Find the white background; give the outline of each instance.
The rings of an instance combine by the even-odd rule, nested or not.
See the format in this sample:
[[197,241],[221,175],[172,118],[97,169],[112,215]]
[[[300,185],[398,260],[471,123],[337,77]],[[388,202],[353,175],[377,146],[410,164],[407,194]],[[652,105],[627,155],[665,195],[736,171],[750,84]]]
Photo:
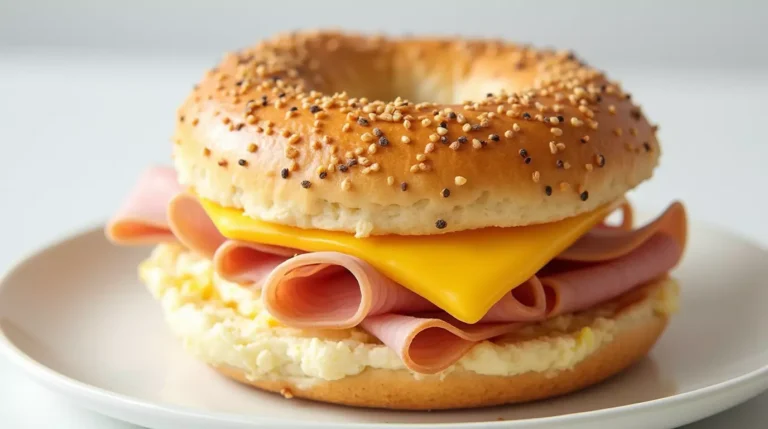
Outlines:
[[[768,108],[768,3],[755,1],[521,1],[389,1],[385,2],[281,1],[214,1],[205,3],[185,0],[116,2],[89,0],[53,1],[36,0],[20,1],[0,0],[0,273],[15,260],[54,237],[103,220],[113,210],[143,166],[167,161],[175,108],[207,67],[213,66],[225,50],[233,50],[278,31],[300,28],[333,26],[373,32],[461,34],[496,37],[572,49],[622,82],[653,121],[659,123],[663,152],[662,165],[653,180],[632,196],[643,208],[660,209],[675,197],[685,201],[692,217],[727,227],[768,246],[768,205],[766,198],[768,151]],[[113,428],[129,427],[68,406],[31,383],[0,360],[0,427]],[[690,429],[762,428],[768,418],[768,395]]]

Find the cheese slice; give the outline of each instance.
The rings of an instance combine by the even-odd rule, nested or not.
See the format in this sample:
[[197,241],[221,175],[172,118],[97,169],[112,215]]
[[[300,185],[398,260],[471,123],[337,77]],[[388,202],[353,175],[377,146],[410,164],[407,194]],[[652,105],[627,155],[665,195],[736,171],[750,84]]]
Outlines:
[[524,282],[618,207],[623,200],[602,206],[594,211],[551,223],[509,228],[490,228],[427,236],[412,236],[390,235],[357,238],[345,232],[304,229],[265,222],[244,215],[241,210],[224,207],[201,198],[202,205],[220,232],[229,239],[283,246],[308,251],[337,251],[365,260],[391,279],[427,299],[460,321],[475,324],[503,295]]

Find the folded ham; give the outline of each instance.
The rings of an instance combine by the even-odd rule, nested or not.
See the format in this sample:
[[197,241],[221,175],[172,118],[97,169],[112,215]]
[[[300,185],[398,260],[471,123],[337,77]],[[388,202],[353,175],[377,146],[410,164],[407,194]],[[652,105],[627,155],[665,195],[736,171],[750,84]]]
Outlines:
[[176,195],[182,191],[182,187],[178,184],[175,171],[167,168],[155,167],[144,172],[115,215],[107,224],[105,232],[108,239],[114,243],[126,245],[135,244],[149,244],[177,240],[170,229],[167,219],[167,210],[170,200]]
[[345,329],[360,326],[399,354],[409,369],[422,373],[437,373],[454,364],[475,344],[516,330],[525,322],[539,321],[560,314],[584,310],[614,298],[667,272],[679,262],[686,242],[686,218],[682,204],[674,203],[662,215],[641,228],[631,230],[632,212],[628,205],[624,205],[622,226],[615,227],[601,225],[586,234],[539,273],[521,285],[508,285],[511,291],[495,304],[478,323],[470,325],[455,320],[426,299],[391,280],[362,259],[337,252],[305,252],[284,247],[230,240],[221,235],[196,198],[184,192],[176,181],[174,170],[155,168],[144,174],[125,203],[107,226],[107,236],[118,244],[144,244],[176,240],[193,251],[213,260],[216,272],[226,279],[261,288],[263,302],[270,314],[286,325],[299,328]]

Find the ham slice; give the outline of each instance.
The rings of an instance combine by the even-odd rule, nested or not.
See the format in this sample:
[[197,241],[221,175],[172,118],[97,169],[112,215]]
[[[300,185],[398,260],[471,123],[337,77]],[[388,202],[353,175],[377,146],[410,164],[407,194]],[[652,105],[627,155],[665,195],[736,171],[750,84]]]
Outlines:
[[[262,296],[266,309],[277,319],[289,326],[300,328],[346,329],[359,325],[368,317],[387,313],[410,314],[417,312],[441,312],[439,308],[419,295],[394,282],[361,259],[337,252],[315,252],[300,255],[285,261],[273,270],[263,284]],[[545,317],[546,297],[543,285],[534,277],[500,300],[486,315],[481,322],[516,321],[538,321]]]
[[114,243],[122,245],[132,245],[155,244],[159,242],[171,242],[176,240],[169,227],[166,214],[169,201],[183,189],[178,183],[175,170],[165,167],[154,167],[144,172],[120,208],[106,226],[105,233],[108,239]]
[[179,193],[170,200],[166,208],[169,228],[178,241],[191,250],[209,259],[213,258],[217,249],[223,245],[227,240],[217,229],[196,198],[188,193]]
[[[228,240],[218,247],[213,256],[214,269],[224,279],[241,283],[249,283],[258,289],[267,277],[274,272],[276,268],[294,256],[303,252],[290,248],[238,241]],[[309,269],[307,274],[323,280],[322,269]],[[339,271],[339,266],[329,266],[327,271]]]
[[438,310],[434,304],[387,278],[363,260],[337,252],[314,252],[297,256],[276,267],[269,275],[262,290],[262,298],[266,308],[275,318],[292,327],[346,329],[359,325],[366,317],[393,312],[407,313]]
[[361,327],[376,337],[391,349],[395,350],[410,370],[425,374],[433,374],[448,368],[456,362],[478,342],[516,331],[523,324],[519,323],[483,323],[468,325],[443,314],[435,315],[435,317],[418,317],[394,314],[384,314],[367,318],[362,322]]

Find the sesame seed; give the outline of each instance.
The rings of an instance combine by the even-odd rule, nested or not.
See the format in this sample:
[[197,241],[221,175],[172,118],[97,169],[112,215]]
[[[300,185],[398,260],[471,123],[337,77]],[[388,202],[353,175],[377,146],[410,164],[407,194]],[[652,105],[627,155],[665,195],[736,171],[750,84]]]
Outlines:
[[411,139],[407,136],[402,136],[401,138],[401,142],[405,144],[409,144],[411,141]]
[[419,171],[419,167],[418,164],[413,164],[409,169],[410,172],[413,173],[417,173]]
[[572,117],[570,123],[571,121],[571,125],[575,127],[579,127],[583,125],[583,121],[582,121],[575,117]]
[[340,184],[341,189],[345,191],[347,191],[351,189],[351,182],[349,178],[344,178]]
[[556,154],[558,151],[558,149],[555,142],[554,141],[550,141],[549,144],[549,146],[551,154]]
[[447,227],[447,223],[446,221],[442,219],[438,219],[435,223],[435,226],[439,229],[443,229]]
[[462,186],[467,183],[467,179],[465,177],[461,176],[456,176],[454,179],[454,183],[458,186]]
[[482,148],[483,146],[480,140],[476,139],[474,139],[473,138],[472,143],[473,148],[478,149]]
[[584,191],[580,194],[580,198],[582,201],[586,201],[588,199],[589,195],[588,191]]
[[606,162],[605,157],[601,154],[599,154],[595,156],[596,162],[599,168],[600,167],[604,167]]
[[313,114],[314,114],[320,111],[321,109],[320,107],[316,105],[312,105],[310,108],[310,112]]
[[540,179],[540,172],[538,171],[534,171],[532,174],[532,180],[536,183],[538,183]]
[[555,144],[555,145],[558,151],[562,151],[566,149],[566,147],[565,143],[559,142]]
[[320,172],[318,176],[321,180],[326,178],[328,173],[324,171],[323,171],[321,172]]
[[426,155],[424,154],[417,154],[416,156],[416,160],[422,162],[426,160]]
[[563,133],[562,129],[555,127],[554,127],[550,129],[551,133],[556,136],[562,136]]
[[468,123],[466,123],[462,126],[462,130],[465,132],[470,132],[472,130],[472,126]]
[[367,149],[368,154],[374,154],[377,152],[377,148],[376,144],[373,144],[373,143],[369,145],[368,150]]
[[453,141],[449,146],[449,148],[455,151],[459,149],[461,145],[458,141]]
[[289,169],[287,168],[283,168],[280,173],[282,178],[285,179],[286,179],[289,177],[290,173]]
[[301,183],[301,187],[305,189],[307,189],[311,187],[311,182],[308,180],[303,180]]
[[410,121],[409,120],[405,120],[403,123],[403,124],[406,129],[410,129],[411,127],[412,126]]
[[646,152],[650,152],[652,148],[648,142],[644,142],[643,145],[644,148]]
[[378,137],[381,137],[383,135],[382,131],[378,128],[374,128],[373,130],[373,134]]
[[514,135],[512,130],[506,130],[504,134],[505,138],[512,138],[513,136]]
[[562,160],[558,159],[556,162],[556,167],[559,168],[563,168],[564,166],[564,162]]
[[444,188],[443,190],[442,188],[441,195],[444,199],[445,198],[449,197],[451,193],[449,189],[448,188]]
[[429,171],[430,169],[429,165],[423,162],[422,162],[418,164],[418,167],[420,171]]
[[448,133],[448,129],[441,126],[437,128],[437,133],[442,136],[443,136]]
[[245,167],[249,166],[248,165],[248,161],[244,159],[239,159],[238,162],[239,165]]
[[301,140],[301,136],[297,134],[294,134],[288,138],[288,143],[290,144],[294,144],[300,141]]
[[527,112],[525,112],[522,114],[522,118],[526,120],[530,120],[531,119],[531,115]]
[[499,135],[495,134],[490,134],[488,138],[493,141],[494,141],[498,142],[500,139]]
[[434,133],[429,135],[429,138],[431,142],[437,142],[439,139],[439,135],[438,135]]
[[427,127],[431,125],[432,121],[428,118],[424,118],[421,122],[421,124],[425,127]]
[[362,126],[367,126],[369,125],[369,121],[366,119],[362,117],[360,117],[357,119],[357,123]]
[[521,126],[520,128],[519,124],[515,123],[514,125],[513,123],[513,131],[515,132],[519,132],[521,130]]
[[528,157],[528,153],[526,149],[522,148],[519,151],[519,155],[523,158],[524,158]]
[[552,194],[552,187],[548,185],[546,186],[545,187],[545,193],[547,196],[551,196]]
[[567,161],[563,163],[563,168],[567,170],[570,169],[571,166],[569,162],[568,163]]
[[344,123],[342,127],[342,131],[344,132],[348,132],[351,128],[350,124],[348,123]]
[[550,123],[556,125],[560,123],[560,120],[556,117],[552,116],[554,117],[550,117],[549,120]]
[[593,165],[591,163],[587,163],[586,165],[585,163],[585,169],[589,172],[593,171]]
[[460,144],[464,144],[468,142],[468,138],[465,136],[460,136],[457,140]]
[[392,185],[393,185],[395,180],[393,176],[388,176],[387,179],[387,184],[391,186]]
[[370,142],[374,140],[374,136],[372,134],[365,132],[367,133],[363,133],[360,138],[364,142]]
[[349,168],[346,164],[340,164],[338,168],[340,172],[341,171],[343,173],[347,172]]
[[406,191],[408,189],[408,185],[407,182],[402,182],[400,185],[401,192],[402,191]]
[[532,162],[532,158],[531,157],[527,157],[524,159],[524,163],[526,164],[530,164]]
[[588,140],[590,139],[588,135],[587,137],[586,135],[579,139],[582,144],[585,144],[590,141]]
[[384,147],[389,145],[389,141],[387,138],[382,136],[382,137],[379,138],[378,143],[380,146]]
[[434,143],[429,143],[425,146],[424,153],[427,154],[433,152],[435,149],[435,147]]

